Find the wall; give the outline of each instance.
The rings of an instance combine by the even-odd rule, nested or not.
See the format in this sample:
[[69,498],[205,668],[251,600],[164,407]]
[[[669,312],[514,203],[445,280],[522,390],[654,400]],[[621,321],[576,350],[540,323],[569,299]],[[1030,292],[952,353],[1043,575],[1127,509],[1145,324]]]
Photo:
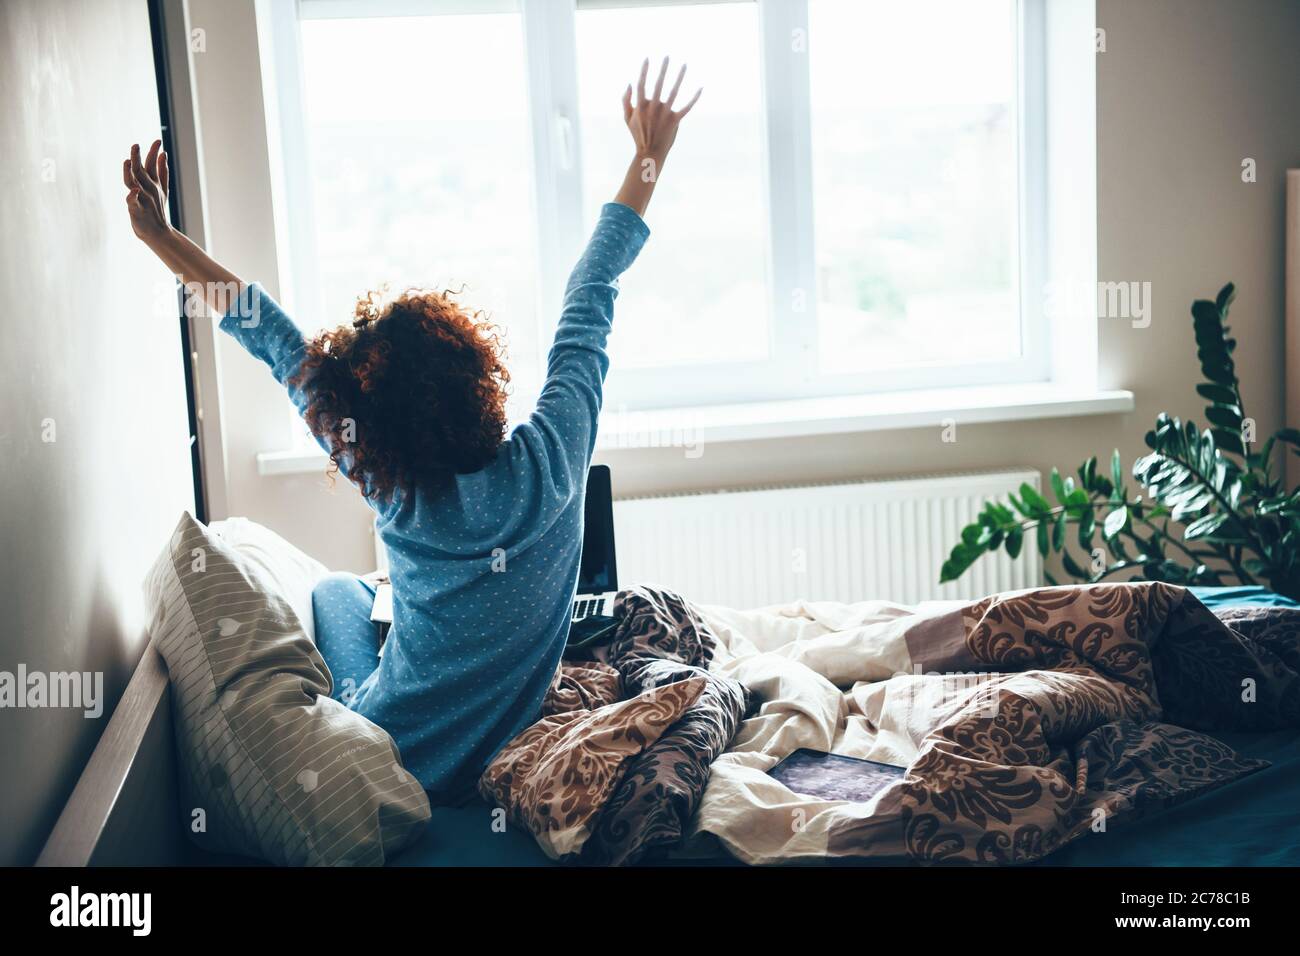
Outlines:
[[120,165],[131,143],[156,138],[159,118],[146,0],[8,0],[0,8],[0,149],[7,165],[0,189],[0,320],[5,324],[0,363],[0,582],[0,671],[102,672],[103,716],[89,720],[80,709],[0,709],[0,864],[27,864],[35,858],[146,644],[140,583],[182,511],[193,507],[180,331],[172,280],[130,232]]
[[[1137,410],[1128,414],[958,428],[956,443],[942,443],[939,424],[930,429],[707,446],[697,459],[672,449],[616,450],[599,456],[614,467],[618,495],[1026,465],[1046,471],[1056,463],[1069,472],[1089,453],[1105,457],[1117,445],[1129,460],[1144,451],[1142,436],[1159,410],[1201,417],[1193,386],[1198,373],[1188,310],[1193,298],[1211,296],[1230,278],[1240,288],[1233,321],[1248,410],[1264,433],[1282,422],[1283,170],[1300,162],[1300,86],[1295,81],[1295,50],[1300,40],[1300,4],[1286,0],[1098,0],[1097,21],[1106,32],[1107,50],[1098,57],[1098,231],[1100,279],[1152,282],[1155,315],[1149,329],[1135,329],[1122,320],[1105,320],[1099,329],[1100,387],[1133,389]],[[363,507],[346,487],[330,494],[316,476],[257,479],[251,460],[256,451],[284,446],[289,427],[267,410],[278,408],[261,371],[231,356],[227,392],[241,395],[239,415],[231,414],[232,476],[231,510],[266,522],[335,566],[363,566],[371,560]],[[265,270],[274,254],[252,256],[237,221],[228,233],[212,235],[216,251]],[[257,144],[228,139],[219,147],[208,137],[207,166],[244,163]],[[244,217],[254,201],[233,202],[240,180],[231,174],[223,196],[210,181],[214,217],[223,203]],[[207,64],[210,82],[228,82],[234,73],[214,58]],[[1241,160],[1249,156],[1258,162],[1258,182],[1241,183]],[[240,39],[245,54],[254,40],[250,16]],[[250,103],[240,101],[239,122],[249,122]],[[194,7],[214,12],[216,0],[196,0]],[[259,244],[272,234],[270,224],[257,227]],[[634,295],[635,275],[628,274],[624,291]],[[241,4],[220,4],[229,18]]]
[[[247,281],[258,281],[293,314],[293,301],[285,295],[277,251],[274,209],[279,201],[267,172],[271,162],[266,135],[266,107],[262,99],[260,43],[252,0],[189,0],[191,31],[201,31],[201,47],[192,57],[197,106],[202,125],[210,252]],[[369,570],[375,566],[370,510],[343,478],[332,485],[320,474],[261,478],[256,469],[257,452],[287,448],[292,440],[290,406],[265,365],[249,357],[229,335],[217,334],[222,413],[226,425],[227,505],[229,515],[244,515],[269,526],[334,569]]]

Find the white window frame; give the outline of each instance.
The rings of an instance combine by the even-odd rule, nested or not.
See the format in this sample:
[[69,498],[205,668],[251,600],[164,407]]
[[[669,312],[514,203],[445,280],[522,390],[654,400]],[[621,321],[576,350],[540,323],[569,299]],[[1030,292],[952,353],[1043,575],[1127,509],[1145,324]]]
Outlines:
[[[580,253],[597,210],[584,208],[576,43],[577,8],[696,2],[747,2],[757,4],[760,27],[769,247],[770,359],[760,362],[617,370],[607,390],[606,408],[634,410],[811,399],[924,389],[1042,383],[1056,380],[1062,345],[1044,311],[1051,270],[1049,260],[1048,10],[1046,0],[1018,0],[1018,34],[1016,135],[1018,147],[1018,276],[1022,355],[1011,360],[889,369],[856,375],[825,376],[817,374],[817,318],[808,55],[792,50],[791,31],[809,26],[807,0],[257,0],[276,65],[266,88],[277,100],[292,302],[307,315],[321,315],[310,180],[301,174],[309,162],[302,90],[300,18],[404,16],[517,10],[523,17],[533,153],[539,343],[552,341],[568,272]],[[544,366],[546,345],[535,360]],[[796,295],[807,289],[796,313]]]

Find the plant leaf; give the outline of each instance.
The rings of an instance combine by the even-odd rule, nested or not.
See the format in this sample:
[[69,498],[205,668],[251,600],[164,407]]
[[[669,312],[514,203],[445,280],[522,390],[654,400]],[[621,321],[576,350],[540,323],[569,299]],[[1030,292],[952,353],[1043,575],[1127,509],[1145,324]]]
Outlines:
[[1059,503],[1064,505],[1068,496],[1068,492],[1058,469],[1054,466],[1051,470],[1050,477],[1051,484],[1055,495]]
[[1236,405],[1236,394],[1230,389],[1222,386],[1209,383],[1201,383],[1196,386],[1197,393],[1210,401],[1223,404]]
[[1090,506],[1083,513],[1080,518],[1077,533],[1077,539],[1080,547],[1087,551],[1091,551],[1093,534],[1095,530],[1095,518],[1093,510]]
[[1109,542],[1129,526],[1130,520],[1129,510],[1127,506],[1122,506],[1113,510],[1106,516],[1103,526],[1103,537]]
[[1224,285],[1216,297],[1216,305],[1221,313],[1226,314],[1232,302],[1235,298],[1235,288],[1234,283],[1230,282]]
[[1086,580],[1090,577],[1089,573],[1080,566],[1069,552],[1068,550],[1062,550],[1062,564],[1067,573],[1077,579]]
[[1014,560],[1018,557],[1021,551],[1023,542],[1023,528],[1019,525],[1017,525],[1008,530],[1005,542],[1005,550],[1009,557]]
[[1035,489],[1026,482],[1020,486],[1020,494],[1023,501],[1031,510],[1033,517],[1040,517],[1046,515],[1051,509],[1049,502]]
[[1205,408],[1206,417],[1212,424],[1234,432],[1239,432],[1242,424],[1242,417],[1241,410],[1235,405],[1213,404]]
[[1186,526],[1183,536],[1185,540],[1192,540],[1206,536],[1217,530],[1229,519],[1230,515],[1225,512],[1215,512],[1197,519]]

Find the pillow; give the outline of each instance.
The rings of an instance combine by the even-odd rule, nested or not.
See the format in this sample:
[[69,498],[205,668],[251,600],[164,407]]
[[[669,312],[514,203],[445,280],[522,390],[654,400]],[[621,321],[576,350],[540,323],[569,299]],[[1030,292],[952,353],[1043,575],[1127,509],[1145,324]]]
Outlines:
[[572,856],[582,849],[603,806],[616,788],[624,763],[652,744],[691,707],[707,686],[704,676],[644,691],[639,696],[591,710],[574,710],[546,716],[515,737],[494,757],[480,778],[479,791],[484,798],[506,809],[511,821],[529,829],[545,853],[554,859]]
[[402,768],[394,742],[382,729],[329,697],[332,682],[327,667],[286,599],[266,587],[266,578],[228,542],[185,514],[144,583],[152,638],[168,668],[188,827],[192,839],[207,851],[247,855],[286,865],[379,865],[417,837],[431,815],[428,799],[418,782]]
[[328,568],[267,527],[243,517],[233,517],[209,524],[209,531],[218,533],[229,544],[263,577],[264,588],[272,590],[286,600],[297,615],[309,637],[315,638],[314,622],[311,596],[314,588],[329,572]]

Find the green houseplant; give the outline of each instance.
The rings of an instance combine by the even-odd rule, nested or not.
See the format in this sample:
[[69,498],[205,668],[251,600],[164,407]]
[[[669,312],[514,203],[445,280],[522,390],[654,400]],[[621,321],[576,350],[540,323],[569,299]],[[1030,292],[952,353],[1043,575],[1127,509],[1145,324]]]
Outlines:
[[[940,583],[958,579],[981,555],[1003,548],[1014,560],[1030,538],[1042,556],[1058,555],[1066,574],[1076,581],[1096,582],[1126,570],[1137,579],[1186,585],[1261,584],[1291,598],[1300,598],[1300,488],[1287,490],[1281,472],[1286,448],[1300,448],[1300,429],[1280,429],[1255,449],[1254,421],[1245,414],[1226,318],[1235,292],[1231,282],[1212,300],[1196,300],[1191,309],[1202,378],[1195,391],[1205,402],[1206,429],[1161,412],[1144,440],[1151,452],[1135,461],[1131,473],[1142,493],[1130,493],[1118,449],[1112,454],[1108,475],[1099,469],[1095,456],[1077,468],[1077,479],[1051,471],[1051,500],[1026,483],[1004,503],[986,501],[976,522],[966,526],[940,571]],[[1083,560],[1070,550],[1076,543]]]

